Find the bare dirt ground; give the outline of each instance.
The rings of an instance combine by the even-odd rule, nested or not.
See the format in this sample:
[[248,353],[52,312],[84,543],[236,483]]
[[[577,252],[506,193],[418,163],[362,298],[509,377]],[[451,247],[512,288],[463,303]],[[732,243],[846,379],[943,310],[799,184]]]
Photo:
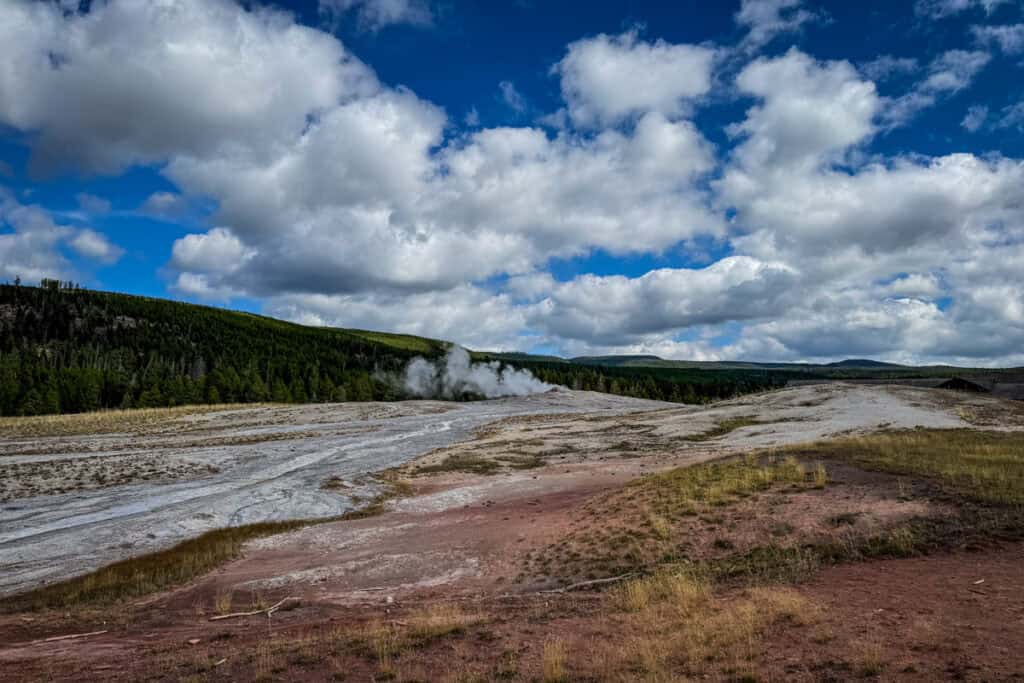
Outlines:
[[[640,532],[633,519],[633,482],[642,475],[734,455],[883,429],[972,427],[1020,429],[1020,406],[991,399],[926,390],[838,385],[795,388],[702,407],[667,405],[571,392],[467,406],[429,403],[268,408],[187,417],[138,437],[106,435],[17,440],[17,449],[47,449],[47,455],[10,455],[17,467],[38,456],[63,461],[124,456],[126,440],[134,457],[166,452],[219,470],[200,475],[172,473],[159,482],[115,484],[69,495],[100,496],[109,507],[123,494],[166,497],[175,487],[220,482],[223,491],[107,518],[106,526],[84,523],[67,493],[16,499],[26,510],[39,511],[72,553],[61,559],[47,543],[48,526],[0,527],[0,590],[12,591],[152,547],[135,543],[164,521],[188,534],[184,519],[210,509],[211,499],[250,495],[279,519],[318,510],[323,516],[351,506],[350,491],[324,491],[323,480],[334,475],[366,491],[359,477],[384,468],[411,485],[411,494],[390,502],[385,513],[367,519],[324,523],[250,542],[240,558],[180,588],[117,606],[0,615],[0,668],[14,680],[844,680],[875,676],[913,680],[1022,680],[1024,672],[1024,580],[1024,547],[1012,541],[913,558],[854,562],[817,570],[791,588],[759,588],[727,581],[689,608],[687,624],[704,623],[702,632],[649,606],[623,608],[611,592],[544,592],[617,573],[615,561],[639,558],[632,542],[641,532],[655,539],[661,521],[639,520],[654,529]],[[720,568],[758,549],[766,540],[795,551],[813,544],[848,545],[914,520],[949,517],[954,505],[919,480],[828,462],[828,485],[773,486],[722,506],[705,506],[672,522],[671,551]],[[113,555],[86,550],[96,529],[132,544]],[[339,450],[356,441],[362,461],[320,457],[327,439]],[[247,486],[239,462],[258,472],[289,463],[287,478],[257,477]],[[290,509],[302,486],[311,498],[338,496],[346,503],[330,509],[303,502]],[[263,608],[289,598],[275,614],[212,620],[218,614]],[[301,436],[228,446],[222,440],[288,432]],[[288,497],[264,496],[268,479],[294,492]],[[686,633],[686,647],[664,639],[669,632]],[[239,518],[216,510],[211,525]],[[449,421],[441,439],[430,428]],[[95,631],[84,638],[46,640]]]

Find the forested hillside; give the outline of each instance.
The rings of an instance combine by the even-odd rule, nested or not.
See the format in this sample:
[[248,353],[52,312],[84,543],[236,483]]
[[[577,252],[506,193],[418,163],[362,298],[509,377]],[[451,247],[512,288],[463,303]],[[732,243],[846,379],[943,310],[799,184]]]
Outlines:
[[516,367],[526,368],[543,381],[579,390],[587,390],[682,403],[702,403],[783,387],[789,379],[800,376],[786,371],[677,369],[672,368],[584,365],[573,362],[523,361],[515,362]]
[[200,403],[278,401],[282,402],[384,400],[400,397],[392,383],[379,381],[375,374],[401,370],[412,356],[442,354],[443,346],[438,342],[435,348],[401,349],[354,333],[301,326],[259,316],[163,300],[67,288],[48,282],[44,288],[0,285],[0,413],[7,415],[76,412],[105,408],[148,407]]
[[[406,399],[398,377],[412,357],[441,358],[447,343],[420,337],[366,331],[308,327],[250,314],[165,300],[86,290],[49,280],[39,287],[0,285],[0,415],[36,415],[105,409],[233,402],[314,402]],[[585,365],[519,354],[503,363],[528,368],[544,381],[569,387],[640,397],[695,403],[781,386],[786,374],[763,371],[726,371]],[[487,359],[489,354],[473,353],[475,359]]]

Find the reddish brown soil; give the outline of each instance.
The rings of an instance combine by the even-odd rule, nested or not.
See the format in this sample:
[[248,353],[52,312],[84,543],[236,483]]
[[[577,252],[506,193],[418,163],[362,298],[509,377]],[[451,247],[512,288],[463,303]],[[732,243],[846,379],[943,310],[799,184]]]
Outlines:
[[855,564],[826,569],[798,589],[824,610],[821,622],[805,629],[788,629],[777,632],[765,645],[769,667],[790,676],[798,672],[809,680],[842,680],[868,674],[875,662],[882,678],[929,681],[946,680],[1006,681],[1024,679],[1024,546],[1016,544],[997,550]]
[[[637,459],[596,465],[561,466],[512,475],[511,480],[445,474],[420,481],[415,498],[399,503],[396,510],[375,518],[316,526],[253,544],[240,559],[184,588],[125,607],[87,612],[0,616],[0,679],[16,681],[59,680],[385,680],[381,660],[361,635],[369,624],[385,623],[400,631],[415,610],[430,604],[453,603],[480,622],[395,656],[394,680],[539,680],[544,643],[556,638],[566,642],[571,680],[602,680],[601,653],[622,643],[622,620],[608,619],[608,596],[600,592],[537,594],[548,582],[532,575],[517,581],[526,554],[555,544],[585,519],[580,507],[595,496],[605,495],[660,463]],[[813,616],[804,623],[782,623],[772,626],[752,662],[760,680],[845,680],[867,676],[913,680],[1024,680],[1024,546],[1008,545],[979,552],[860,563],[826,569],[796,588],[809,602]],[[738,548],[746,548],[784,521],[796,539],[840,532],[824,520],[843,512],[870,528],[913,514],[940,514],[944,508],[920,499],[906,501],[908,489],[891,478],[836,466],[831,484],[823,490],[762,494],[720,511],[721,521],[690,521],[688,544],[707,555],[709,540],[724,536]],[[295,607],[275,614],[212,622],[217,600],[230,593],[232,610],[250,610],[255,599],[269,605],[289,595],[302,599]],[[476,487],[463,505],[445,509],[430,502],[463,486]],[[706,662],[706,679],[719,680],[736,676],[723,659]],[[102,630],[108,633],[76,640],[39,642],[46,637]],[[743,589],[718,592],[715,602],[727,606]]]

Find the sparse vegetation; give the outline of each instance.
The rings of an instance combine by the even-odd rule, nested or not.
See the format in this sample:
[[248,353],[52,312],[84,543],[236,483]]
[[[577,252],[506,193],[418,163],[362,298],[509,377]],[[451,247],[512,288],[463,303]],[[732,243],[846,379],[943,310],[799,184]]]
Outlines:
[[[586,520],[581,528],[571,533],[560,543],[552,545],[527,558],[528,569],[535,575],[563,577],[567,580],[588,579],[617,575],[638,569],[647,570],[662,564],[686,560],[683,534],[676,531],[679,526],[699,517],[715,525],[714,511],[773,488],[803,490],[813,488],[819,475],[816,470],[811,471],[795,457],[763,456],[678,468],[639,478],[621,490],[589,500],[582,509]],[[733,550],[732,542],[722,538],[713,545],[720,551]]]
[[761,637],[770,625],[784,621],[792,625],[801,626],[813,623],[817,615],[815,607],[793,591],[785,588],[753,588],[736,598],[725,599],[714,596],[708,580],[686,569],[663,569],[650,576],[627,583],[612,592],[611,609],[626,611],[625,617],[608,616],[620,620],[624,636],[620,646],[609,650],[602,674],[608,678],[641,678],[645,680],[674,680],[682,673],[689,676],[706,676],[710,670],[725,671],[733,680],[755,675],[754,666],[760,654]]
[[[1024,435],[1011,432],[972,432],[961,430],[916,430],[907,432],[889,432],[731,459],[727,461],[675,469],[637,479],[622,490],[594,498],[584,506],[583,523],[561,542],[536,551],[526,558],[526,569],[520,580],[530,577],[567,582],[611,576],[685,563],[713,580],[734,584],[801,581],[825,565],[877,557],[906,557],[942,549],[969,546],[990,539],[1024,538]],[[828,468],[821,460],[840,460],[860,468],[901,476],[888,479],[894,501],[935,500],[941,504],[956,503],[957,513],[899,519],[889,526],[857,525],[859,512],[841,512],[824,519],[831,532],[803,532],[787,520],[773,520],[762,525],[760,544],[751,545],[749,538],[739,547],[728,529],[741,518],[729,510],[745,501],[753,501],[743,508],[748,516],[775,505],[775,494],[788,491],[805,496],[831,485]],[[690,539],[701,529],[709,538],[701,548],[695,548]]]
[[214,611],[218,614],[225,614],[231,611],[233,600],[233,592],[229,590],[220,590],[216,595],[214,601]]
[[549,639],[543,643],[542,664],[542,675],[544,683],[565,683],[568,679],[568,673],[566,669],[567,652],[565,643],[559,639]]
[[26,611],[50,608],[63,608],[114,603],[181,584],[214,568],[225,562],[238,556],[244,543],[253,539],[296,529],[311,523],[304,521],[291,521],[255,524],[214,530],[164,550],[115,563],[80,577],[46,586],[0,603],[0,611]]
[[160,551],[132,558],[106,566],[85,575],[42,587],[0,602],[0,612],[33,611],[50,608],[68,608],[117,603],[185,583],[240,555],[243,545],[250,540],[295,530],[307,526],[329,522],[363,518],[381,513],[387,500],[407,491],[407,483],[399,482],[391,486],[364,507],[337,517],[259,523],[213,530]]
[[[876,557],[903,557],[946,547],[971,547],[976,539],[1024,536],[1024,508],[1013,501],[1011,485],[998,488],[998,498],[971,493],[988,475],[962,475],[963,466],[945,462],[956,457],[950,444],[924,474],[925,465],[896,469],[899,442],[827,453],[817,445],[731,459],[644,476],[615,491],[591,498],[576,530],[531,558],[531,567],[555,581],[577,573],[589,579],[639,569],[640,576],[605,587],[603,596],[503,596],[500,601],[404,605],[401,600],[385,615],[376,609],[357,623],[324,623],[314,630],[295,629],[254,644],[218,641],[216,653],[194,651],[181,655],[165,670],[178,681],[215,675],[240,680],[758,680],[769,676],[887,677],[921,663],[893,659],[893,647],[881,640],[856,640],[803,591],[779,584],[803,579],[827,564]],[[900,499],[916,510],[932,495],[943,512],[942,517],[898,517],[897,523],[879,526],[877,513],[829,505],[846,499],[852,479],[901,509]],[[809,662],[768,650],[784,632],[782,643],[804,643],[826,652],[831,659]],[[1015,435],[986,436],[984,454],[1000,463]],[[232,610],[232,596],[227,591],[208,596],[201,608],[218,612]],[[821,536],[800,535],[807,530],[785,510],[798,507]],[[701,529],[710,551],[696,554],[688,530]],[[964,461],[973,463],[982,456],[969,441],[959,442]],[[909,434],[926,441],[947,442],[946,433],[921,431]],[[918,625],[912,643],[940,642]],[[233,609],[249,600],[248,594],[235,593]],[[394,490],[407,490],[407,482],[391,482]],[[751,548],[751,521],[759,531]]]
[[752,417],[746,416],[729,418],[722,421],[713,427],[703,432],[683,437],[685,440],[693,442],[702,442],[711,440],[723,436],[743,427],[764,424],[764,423]]
[[447,457],[439,463],[432,465],[425,465],[417,467],[416,472],[420,474],[425,474],[449,472],[462,472],[487,475],[495,473],[502,468],[497,461],[488,458],[466,454],[455,454]]
[[415,610],[400,621],[372,621],[354,632],[341,635],[342,640],[346,640],[360,652],[370,655],[376,662],[379,674],[390,677],[395,674],[398,659],[407,651],[429,647],[434,641],[450,636],[463,633],[465,629],[484,621],[484,617],[477,613],[467,612],[457,605],[445,603],[436,603]]
[[135,434],[158,426],[164,429],[175,420],[190,415],[246,408],[253,408],[268,404],[219,404],[215,405],[188,405],[172,407],[125,410],[101,410],[83,413],[0,418],[0,432],[7,438],[33,438],[113,433]]
[[828,456],[845,460],[864,468],[899,474],[932,478],[956,493],[968,496],[977,502],[1010,505],[1024,505],[1024,433],[968,430],[920,430],[878,433],[863,437],[841,439],[788,449],[789,453],[802,457]]

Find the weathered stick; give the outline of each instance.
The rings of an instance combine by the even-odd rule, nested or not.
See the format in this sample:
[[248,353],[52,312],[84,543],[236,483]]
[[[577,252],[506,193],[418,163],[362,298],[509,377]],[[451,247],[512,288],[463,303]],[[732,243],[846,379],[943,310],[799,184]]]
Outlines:
[[104,634],[108,632],[108,630],[101,630],[92,632],[73,634],[61,636],[57,636],[46,638],[41,640],[33,641],[33,643],[45,643],[82,638],[92,636]]
[[286,597],[277,603],[267,608],[253,611],[233,613],[211,617],[209,621],[214,621],[249,616],[253,616],[265,613],[269,617],[285,603],[294,600],[300,599],[296,597]]
[[564,593],[583,588],[622,581],[639,575],[636,571],[614,577],[585,581],[573,584],[562,588],[542,591],[538,593],[547,594]]

